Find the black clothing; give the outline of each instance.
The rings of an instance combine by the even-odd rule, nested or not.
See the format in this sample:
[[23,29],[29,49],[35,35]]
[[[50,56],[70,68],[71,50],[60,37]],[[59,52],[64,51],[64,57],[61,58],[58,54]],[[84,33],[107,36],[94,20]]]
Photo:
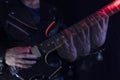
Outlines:
[[37,25],[40,25],[40,9],[39,8],[35,9],[34,9],[27,7],[30,11],[32,16],[33,16],[33,18]]
[[[1,38],[0,39],[0,52],[1,58],[5,53],[6,49],[18,46],[33,46],[37,44],[39,44],[45,40],[46,40],[57,33],[65,28],[65,25],[63,25],[63,21],[61,16],[58,11],[57,11],[55,7],[52,6],[41,0],[40,3],[40,24],[38,24],[32,15],[30,10],[18,0],[13,0],[15,1],[9,0],[11,1],[1,1],[2,6],[1,4],[0,6],[1,10],[5,11],[4,12],[0,12],[0,31]],[[33,69],[30,70],[33,71],[34,74],[34,71],[39,69],[41,65],[37,64],[36,65],[38,66],[35,70]],[[48,27],[53,21],[55,22],[54,25],[51,26],[48,31]],[[64,80],[62,79],[56,79],[59,80]],[[55,56],[54,60],[56,58]],[[59,72],[58,74],[60,74]]]

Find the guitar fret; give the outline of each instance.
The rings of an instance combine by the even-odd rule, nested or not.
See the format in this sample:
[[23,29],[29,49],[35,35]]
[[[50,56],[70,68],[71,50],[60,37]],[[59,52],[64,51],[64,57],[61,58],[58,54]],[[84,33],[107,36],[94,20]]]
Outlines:
[[104,9],[106,10],[105,11],[108,16],[111,16],[113,13],[112,9],[111,11],[108,7]]
[[61,35],[61,39],[63,37],[67,38],[68,37],[65,32],[65,30],[59,33]]
[[56,48],[55,47],[55,42],[53,38],[52,38],[48,41],[50,41],[49,44],[50,42],[49,50]]
[[[95,16],[95,18],[99,21],[103,20],[99,17],[102,16],[108,14],[106,15],[110,16],[114,14],[114,13],[118,12],[119,9],[120,11],[119,7],[120,9],[120,4],[118,9],[118,5],[116,6],[115,4],[114,6],[112,2],[111,4],[110,4],[107,6],[106,6],[100,10],[93,14],[84,19],[87,23],[87,24],[92,26],[96,24],[93,18],[91,18],[91,16]],[[92,21],[92,19],[93,19],[93,20]]]
[[80,32],[79,30],[80,33],[83,29],[84,30],[88,29],[88,24],[90,26],[91,21],[89,20],[90,21],[85,21],[85,19],[78,23],[80,26],[79,25],[80,30],[79,28]]
[[59,39],[56,34],[53,38],[54,38],[55,44],[57,47],[59,44]]
[[56,45],[55,40],[56,40],[55,36],[53,36],[52,39],[54,43],[55,47]]
[[[103,17],[101,16],[106,14],[102,13],[99,13],[99,12],[95,14],[94,15],[96,20],[99,21],[101,21]],[[105,17],[105,16],[104,15],[104,17]],[[94,22],[96,24],[95,22],[97,21]]]
[[[94,20],[93,15],[89,16],[89,18],[90,24],[89,22],[90,26],[94,26],[95,24],[95,18]],[[98,15],[97,14],[97,16],[98,16]]]
[[81,24],[77,23],[77,25],[75,27],[77,33],[80,33],[82,28],[81,26],[83,26]]
[[57,36],[55,36],[43,42],[44,45],[41,46],[44,47],[40,49],[42,49],[42,52],[46,53],[50,51],[50,50],[55,48],[57,45],[55,44],[57,40],[57,44],[58,44],[58,40],[59,41]]
[[[98,17],[99,16],[97,14],[93,14],[89,16],[85,19],[84,20],[82,24],[83,27],[84,25],[83,29],[85,26],[89,26],[87,25],[91,26],[95,25],[95,19],[93,19]],[[93,18],[93,16],[94,16],[94,17]],[[100,18],[98,18],[98,19],[99,19]]]
[[43,47],[44,43],[42,43],[38,46],[40,47],[40,51],[43,53],[46,53],[46,50],[44,46]]
[[55,47],[55,42],[53,38],[51,38],[51,43],[50,41],[51,47],[51,49],[54,49]]
[[77,35],[76,31],[78,28],[78,26],[75,26],[79,24],[74,24],[74,25],[68,28],[74,36],[76,33]]
[[43,51],[45,54],[47,50],[46,43],[47,42],[44,42],[42,48],[43,46]]
[[77,32],[76,29],[77,31],[76,26],[78,24],[75,24],[71,26],[67,29],[71,32],[72,35],[78,34],[75,32]]
[[120,11],[120,3],[117,7],[116,5],[114,9],[113,10],[115,14],[117,12]]
[[66,32],[61,32],[57,35],[61,37],[60,38],[59,45],[57,46],[63,45],[64,42],[63,41],[62,37],[68,38],[67,37],[65,33]]
[[82,32],[81,31],[81,22],[78,22],[77,25],[79,26],[75,26],[75,31],[78,33]]
[[[117,13],[119,9],[116,7],[113,9],[114,13]],[[119,5],[119,7],[120,7],[120,6]]]
[[45,44],[46,43],[45,45],[46,49],[45,47],[46,53],[49,52],[53,47],[54,49],[54,45],[50,43],[54,41],[54,40],[51,39],[51,38],[47,40],[46,40]]
[[110,16],[119,11],[120,9],[120,4],[116,4],[117,2],[118,1],[114,2],[103,8],[103,9],[106,13],[109,17]]
[[49,39],[46,41],[46,52],[48,52],[50,47],[48,46],[50,46]]
[[63,43],[62,36],[63,38],[63,33],[58,33],[57,37],[58,35],[59,37],[59,44],[57,45],[61,45]]

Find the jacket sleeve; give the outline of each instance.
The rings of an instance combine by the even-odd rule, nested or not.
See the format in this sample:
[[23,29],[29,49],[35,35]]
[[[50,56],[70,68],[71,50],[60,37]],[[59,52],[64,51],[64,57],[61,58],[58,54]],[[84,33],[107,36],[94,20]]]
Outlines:
[[5,52],[7,47],[7,37],[4,30],[5,22],[7,15],[6,17],[6,13],[5,10],[6,12],[5,8],[5,4],[1,1],[0,2],[0,67],[1,67],[4,61]]

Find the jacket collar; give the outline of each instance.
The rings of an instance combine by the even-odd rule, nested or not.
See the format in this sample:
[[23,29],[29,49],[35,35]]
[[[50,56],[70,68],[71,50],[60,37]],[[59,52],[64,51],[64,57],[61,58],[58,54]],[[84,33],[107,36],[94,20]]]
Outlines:
[[[10,15],[14,16],[16,18],[26,24],[31,28],[33,29],[37,29],[37,25],[36,27],[35,22],[33,18],[27,9],[19,0],[16,0],[12,1],[14,0],[9,0],[7,3],[9,7],[8,7]],[[40,3],[40,17],[41,21],[40,19],[40,24],[44,23],[46,23],[44,22],[48,20],[49,12],[49,8],[48,4],[47,4],[43,1],[41,0]],[[47,16],[44,16],[45,15]]]

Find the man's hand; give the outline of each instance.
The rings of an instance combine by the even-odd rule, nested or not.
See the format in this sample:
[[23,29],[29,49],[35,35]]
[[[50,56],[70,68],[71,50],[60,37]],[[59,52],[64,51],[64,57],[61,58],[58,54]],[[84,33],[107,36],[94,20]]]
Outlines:
[[65,32],[66,36],[61,36],[61,40],[65,43],[61,46],[63,47],[61,47],[57,50],[60,57],[61,57],[69,62],[72,62],[76,60],[77,58],[77,52],[74,42],[74,37],[70,31],[71,30],[66,29]]
[[88,25],[87,26],[86,21],[85,23],[83,20],[82,25],[81,24],[77,26],[77,32],[76,30],[77,34],[77,36],[76,34],[74,40],[76,48],[78,53],[76,54],[78,54],[78,58],[80,58],[82,56],[86,56],[90,54],[91,45],[90,40],[90,29]]
[[37,56],[33,55],[34,54],[29,54],[30,50],[30,47],[13,47],[15,48],[11,48],[6,51],[5,60],[6,64],[10,66],[14,66],[22,68],[28,68],[32,66],[32,65],[36,63],[35,59],[37,59]]
[[[90,30],[91,38],[91,50],[93,50],[97,48],[102,46],[104,43],[106,39],[106,37],[108,26],[109,17],[106,15],[102,15],[97,18],[93,17],[94,21],[96,24],[90,28],[91,32]],[[102,19],[100,21],[97,19]]]
[[105,41],[106,37],[107,30],[108,26],[108,21],[109,19],[107,15],[103,15],[98,17],[102,19],[103,20],[99,21],[94,17],[92,17],[94,20],[96,24],[94,26],[90,27],[91,26],[86,24],[88,23],[85,23],[84,21],[82,25],[78,25],[78,30],[75,32],[79,33],[75,35],[72,35],[71,31],[70,31],[66,29],[68,31],[65,31],[67,36],[69,36],[67,37],[69,38],[63,37],[62,41],[63,39],[64,45],[62,47],[58,49],[58,52],[61,57],[70,61],[73,61],[77,59],[78,58],[80,57],[78,56],[85,56],[89,55],[91,50],[94,49],[95,49],[103,45]]
[[64,37],[63,35],[62,39],[64,43],[64,45],[60,48],[58,50],[59,55],[63,58],[68,60],[69,61],[74,61],[78,58],[80,57],[78,56],[85,56],[89,55],[90,51],[90,34],[89,29],[87,25],[85,24],[86,25],[85,28],[85,29],[81,27],[80,28],[79,30],[81,31],[77,34],[70,33],[72,32],[68,29],[65,30],[65,33],[67,37]]

